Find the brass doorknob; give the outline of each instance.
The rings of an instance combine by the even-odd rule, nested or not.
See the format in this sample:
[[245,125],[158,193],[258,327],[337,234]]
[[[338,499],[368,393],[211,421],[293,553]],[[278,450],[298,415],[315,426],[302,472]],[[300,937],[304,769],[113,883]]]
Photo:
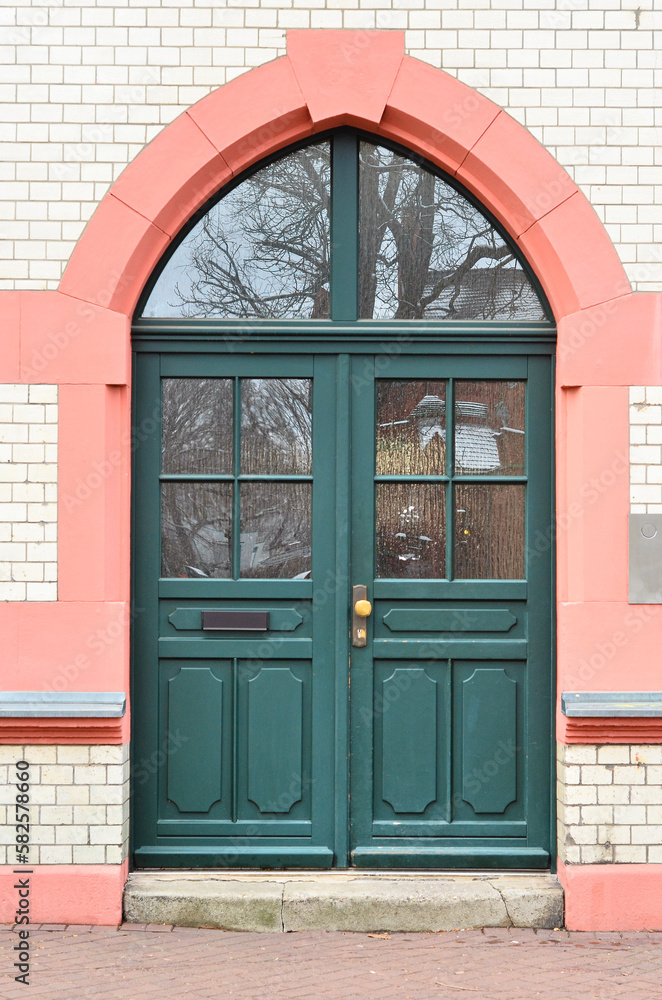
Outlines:
[[364,618],[369,616],[372,611],[372,607],[371,603],[367,600],[357,600],[354,605],[354,613],[358,616]]

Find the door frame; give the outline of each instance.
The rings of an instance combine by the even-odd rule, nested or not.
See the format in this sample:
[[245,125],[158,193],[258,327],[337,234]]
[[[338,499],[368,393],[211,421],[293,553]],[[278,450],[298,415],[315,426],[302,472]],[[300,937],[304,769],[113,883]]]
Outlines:
[[[279,323],[278,339],[273,338],[273,323],[254,323],[251,339],[231,325],[208,321],[186,321],[187,337],[182,337],[182,321],[146,321],[137,324],[134,333],[134,354],[185,355],[205,353],[236,358],[242,355],[291,355],[312,354],[337,357],[337,364],[348,376],[338,382],[336,400],[336,435],[351,440],[350,364],[353,356],[382,354],[386,359],[391,351],[421,355],[497,358],[501,356],[552,356],[552,373],[555,335],[553,324],[446,323],[437,325],[417,322],[362,321],[361,339],[358,343],[356,324],[333,324],[299,321],[295,329]],[[350,563],[350,531],[337,533],[333,593],[340,596],[334,624],[335,660],[334,784],[337,798],[348,802],[350,733],[347,709],[349,632],[346,610],[352,581]],[[550,665],[548,717],[549,721],[550,826],[549,839],[552,871],[555,865],[554,726],[555,670],[553,656]],[[335,464],[339,481],[335,511],[339,524],[351,524],[351,462]],[[334,801],[334,847],[349,860],[349,826]],[[140,476],[137,447],[134,451],[134,500],[133,519]],[[135,809],[131,810],[130,855],[135,858]],[[454,863],[451,855],[444,865],[465,867],[472,862],[459,855]],[[437,863],[420,855],[414,862],[421,870]],[[132,665],[132,702],[137,708],[136,670]],[[139,712],[133,713],[134,738],[141,736]],[[505,857],[502,867],[522,867],[521,858],[513,854],[511,866]],[[139,592],[135,575],[138,563],[132,558],[134,599]],[[209,860],[192,858],[188,865],[209,866]],[[555,626],[553,606],[549,624],[552,646]],[[325,865],[311,856],[304,866]],[[133,614],[133,630],[140,627],[140,616]],[[136,652],[136,642],[131,640],[132,663]],[[134,380],[134,393],[139,390],[139,379]],[[477,856],[473,867],[484,866]],[[555,592],[553,574],[549,593]],[[553,510],[553,463],[551,504]],[[250,858],[244,866],[255,866]]]

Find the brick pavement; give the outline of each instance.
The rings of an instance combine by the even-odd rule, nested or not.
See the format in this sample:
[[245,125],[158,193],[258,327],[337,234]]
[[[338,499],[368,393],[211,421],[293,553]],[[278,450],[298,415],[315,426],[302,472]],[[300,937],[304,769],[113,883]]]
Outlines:
[[621,934],[497,929],[440,933],[373,935],[338,932],[304,932],[288,934],[263,934],[125,924],[120,927],[33,925],[31,937],[33,961],[29,988],[13,981],[12,949],[17,939],[12,927],[0,927],[0,997],[4,1000],[27,998],[36,1000],[162,1000],[169,998],[240,1000],[426,1000],[533,1000],[655,1000],[662,997],[662,933]]

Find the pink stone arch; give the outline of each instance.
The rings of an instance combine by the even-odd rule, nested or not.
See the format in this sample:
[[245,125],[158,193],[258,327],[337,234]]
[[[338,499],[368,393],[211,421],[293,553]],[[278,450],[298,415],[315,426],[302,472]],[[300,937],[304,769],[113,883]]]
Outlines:
[[485,98],[442,71],[404,55],[404,34],[396,31],[290,31],[286,56],[247,73],[203,99],[173,122],[129,165],[96,210],[73,254],[59,287],[62,293],[130,316],[145,283],[166,247],[190,216],[230,179],[259,160],[300,139],[337,125],[351,125],[399,142],[421,154],[464,184],[504,225],[536,273],[550,301],[556,320],[629,294],[630,288],[620,261],[600,221],[569,175],[521,125]]

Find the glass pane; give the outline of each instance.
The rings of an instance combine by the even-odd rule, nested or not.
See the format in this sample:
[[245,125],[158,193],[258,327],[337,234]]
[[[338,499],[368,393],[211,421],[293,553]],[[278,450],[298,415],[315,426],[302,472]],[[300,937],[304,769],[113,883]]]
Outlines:
[[376,391],[377,412],[376,443],[376,474],[381,475],[444,475],[446,470],[446,420],[445,401],[446,385],[444,381],[378,380]]
[[227,578],[231,576],[231,555],[232,483],[168,482],[162,484],[162,577]]
[[162,467],[163,473],[220,474],[232,472],[232,383],[229,379],[169,378],[162,380]]
[[545,320],[541,303],[519,261],[493,225],[468,199],[431,172],[406,157],[369,142],[360,143],[360,199],[359,314],[361,318],[484,320],[504,319]]
[[218,201],[182,240],[157,280],[142,313],[144,317],[229,318],[317,318],[329,316],[329,264],[330,144],[324,141],[289,154],[253,174]]
[[445,578],[445,487],[441,483],[407,483],[378,483],[376,489],[376,576],[383,578]]
[[524,573],[525,486],[521,484],[500,485],[484,484],[458,484],[455,488],[455,579],[523,579]]
[[525,383],[520,381],[455,382],[455,471],[459,474],[522,475],[525,471]]
[[241,382],[241,472],[252,474],[310,474],[312,469],[311,408],[311,379],[246,379]]
[[253,578],[304,579],[310,577],[311,563],[311,509],[312,489],[310,483],[255,482],[241,484],[241,576]]

